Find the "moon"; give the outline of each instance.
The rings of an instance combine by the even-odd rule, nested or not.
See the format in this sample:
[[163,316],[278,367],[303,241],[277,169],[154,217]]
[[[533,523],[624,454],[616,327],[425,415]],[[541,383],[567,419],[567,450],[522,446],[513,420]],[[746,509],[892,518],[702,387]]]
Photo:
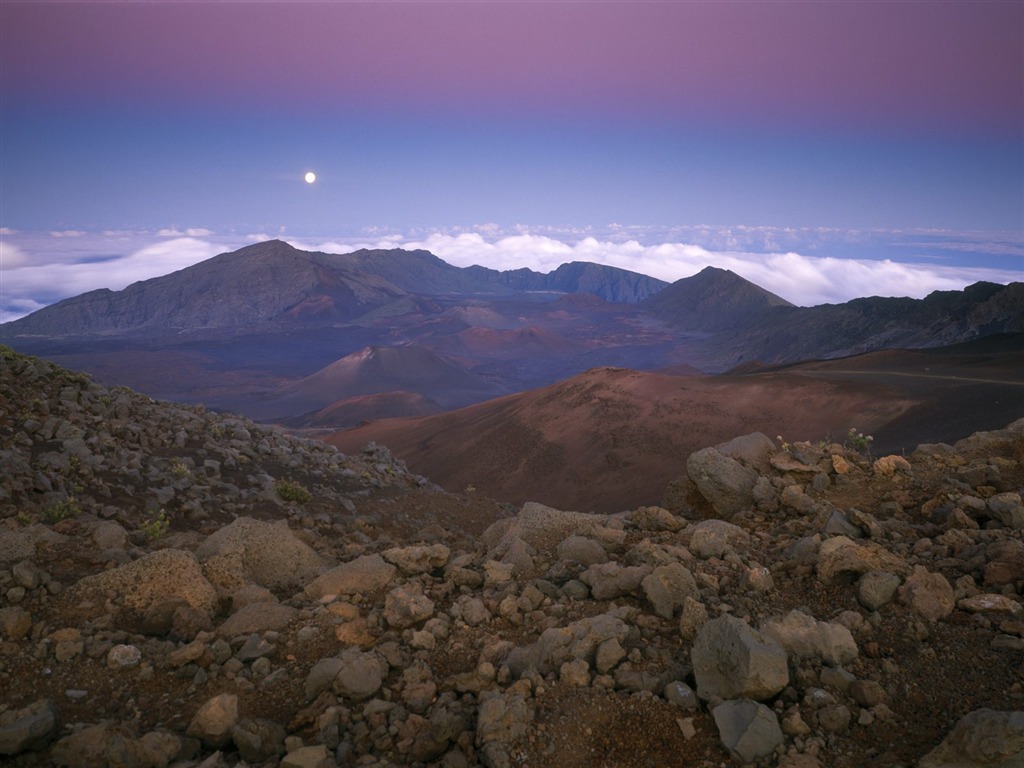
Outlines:
[[316,174],[311,171],[310,172],[306,172],[304,176],[304,180],[309,184],[313,184],[316,180]]

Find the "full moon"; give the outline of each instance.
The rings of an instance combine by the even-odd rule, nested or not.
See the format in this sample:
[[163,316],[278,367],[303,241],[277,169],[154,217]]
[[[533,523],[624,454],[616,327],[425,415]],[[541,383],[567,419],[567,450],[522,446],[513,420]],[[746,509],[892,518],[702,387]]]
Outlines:
[[304,174],[304,179],[306,183],[311,184],[315,182],[316,178],[316,174],[310,171]]

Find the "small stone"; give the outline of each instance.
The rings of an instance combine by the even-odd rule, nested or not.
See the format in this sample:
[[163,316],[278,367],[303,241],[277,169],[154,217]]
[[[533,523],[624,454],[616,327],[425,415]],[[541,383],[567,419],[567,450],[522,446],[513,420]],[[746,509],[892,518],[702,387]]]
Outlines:
[[116,645],[107,653],[107,667],[113,670],[126,669],[138,666],[142,659],[142,653],[140,649],[133,645]]
[[17,710],[10,710],[0,713],[0,755],[14,756],[24,752],[43,748],[53,739],[57,725],[57,713],[51,702],[44,699],[35,702],[27,707]]

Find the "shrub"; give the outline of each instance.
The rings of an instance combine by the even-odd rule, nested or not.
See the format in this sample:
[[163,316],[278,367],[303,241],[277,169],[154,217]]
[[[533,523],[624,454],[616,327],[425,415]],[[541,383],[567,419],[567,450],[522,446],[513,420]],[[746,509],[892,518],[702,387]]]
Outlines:
[[151,513],[142,523],[140,528],[148,540],[152,541],[163,537],[169,532],[170,524],[170,519],[164,510],[162,509],[155,513]]
[[45,510],[42,516],[43,521],[48,524],[52,524],[77,516],[82,511],[77,501],[74,496],[69,496]]
[[276,489],[279,496],[283,501],[302,504],[310,500],[311,494],[307,489],[300,484],[295,482],[285,480],[278,483]]

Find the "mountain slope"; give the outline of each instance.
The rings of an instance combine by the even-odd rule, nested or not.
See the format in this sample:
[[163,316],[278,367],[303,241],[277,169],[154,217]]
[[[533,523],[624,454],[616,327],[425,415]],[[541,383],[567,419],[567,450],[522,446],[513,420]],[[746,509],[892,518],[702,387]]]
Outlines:
[[54,336],[127,333],[160,333],[310,321],[322,324],[355,317],[369,309],[400,297],[405,292],[383,278],[369,273],[334,269],[328,255],[306,253],[274,239],[217,256],[171,274],[131,284],[122,291],[96,290],[61,302],[3,326],[5,337],[22,334]]
[[493,285],[499,285],[519,291],[546,291],[595,295],[609,302],[624,303],[637,303],[663,290],[668,284],[663,281],[638,273],[618,268],[587,262],[569,262],[546,274],[525,268],[502,272],[479,266],[467,267],[466,271]]
[[686,331],[712,332],[743,326],[767,309],[774,307],[794,307],[791,303],[765,290],[730,271],[708,266],[696,275],[681,279],[641,303],[641,308],[649,314],[676,328]]
[[281,388],[272,401],[282,416],[318,410],[338,401],[358,396],[397,392],[415,392],[447,408],[456,407],[497,395],[501,391],[493,385],[443,359],[426,348],[415,346],[371,346],[343,358],[309,376]]
[[835,361],[805,363],[750,375],[674,376],[606,368],[591,370],[556,384],[427,418],[373,423],[325,438],[346,453],[373,441],[386,444],[413,469],[453,491],[471,485],[502,501],[537,500],[556,507],[614,513],[632,503],[660,503],[665,488],[689,453],[740,433],[758,431],[790,441],[842,437],[852,427],[875,436],[875,449],[881,452],[908,452],[921,442],[947,442],[1024,417],[1024,336],[1016,335],[928,351],[883,351]]

